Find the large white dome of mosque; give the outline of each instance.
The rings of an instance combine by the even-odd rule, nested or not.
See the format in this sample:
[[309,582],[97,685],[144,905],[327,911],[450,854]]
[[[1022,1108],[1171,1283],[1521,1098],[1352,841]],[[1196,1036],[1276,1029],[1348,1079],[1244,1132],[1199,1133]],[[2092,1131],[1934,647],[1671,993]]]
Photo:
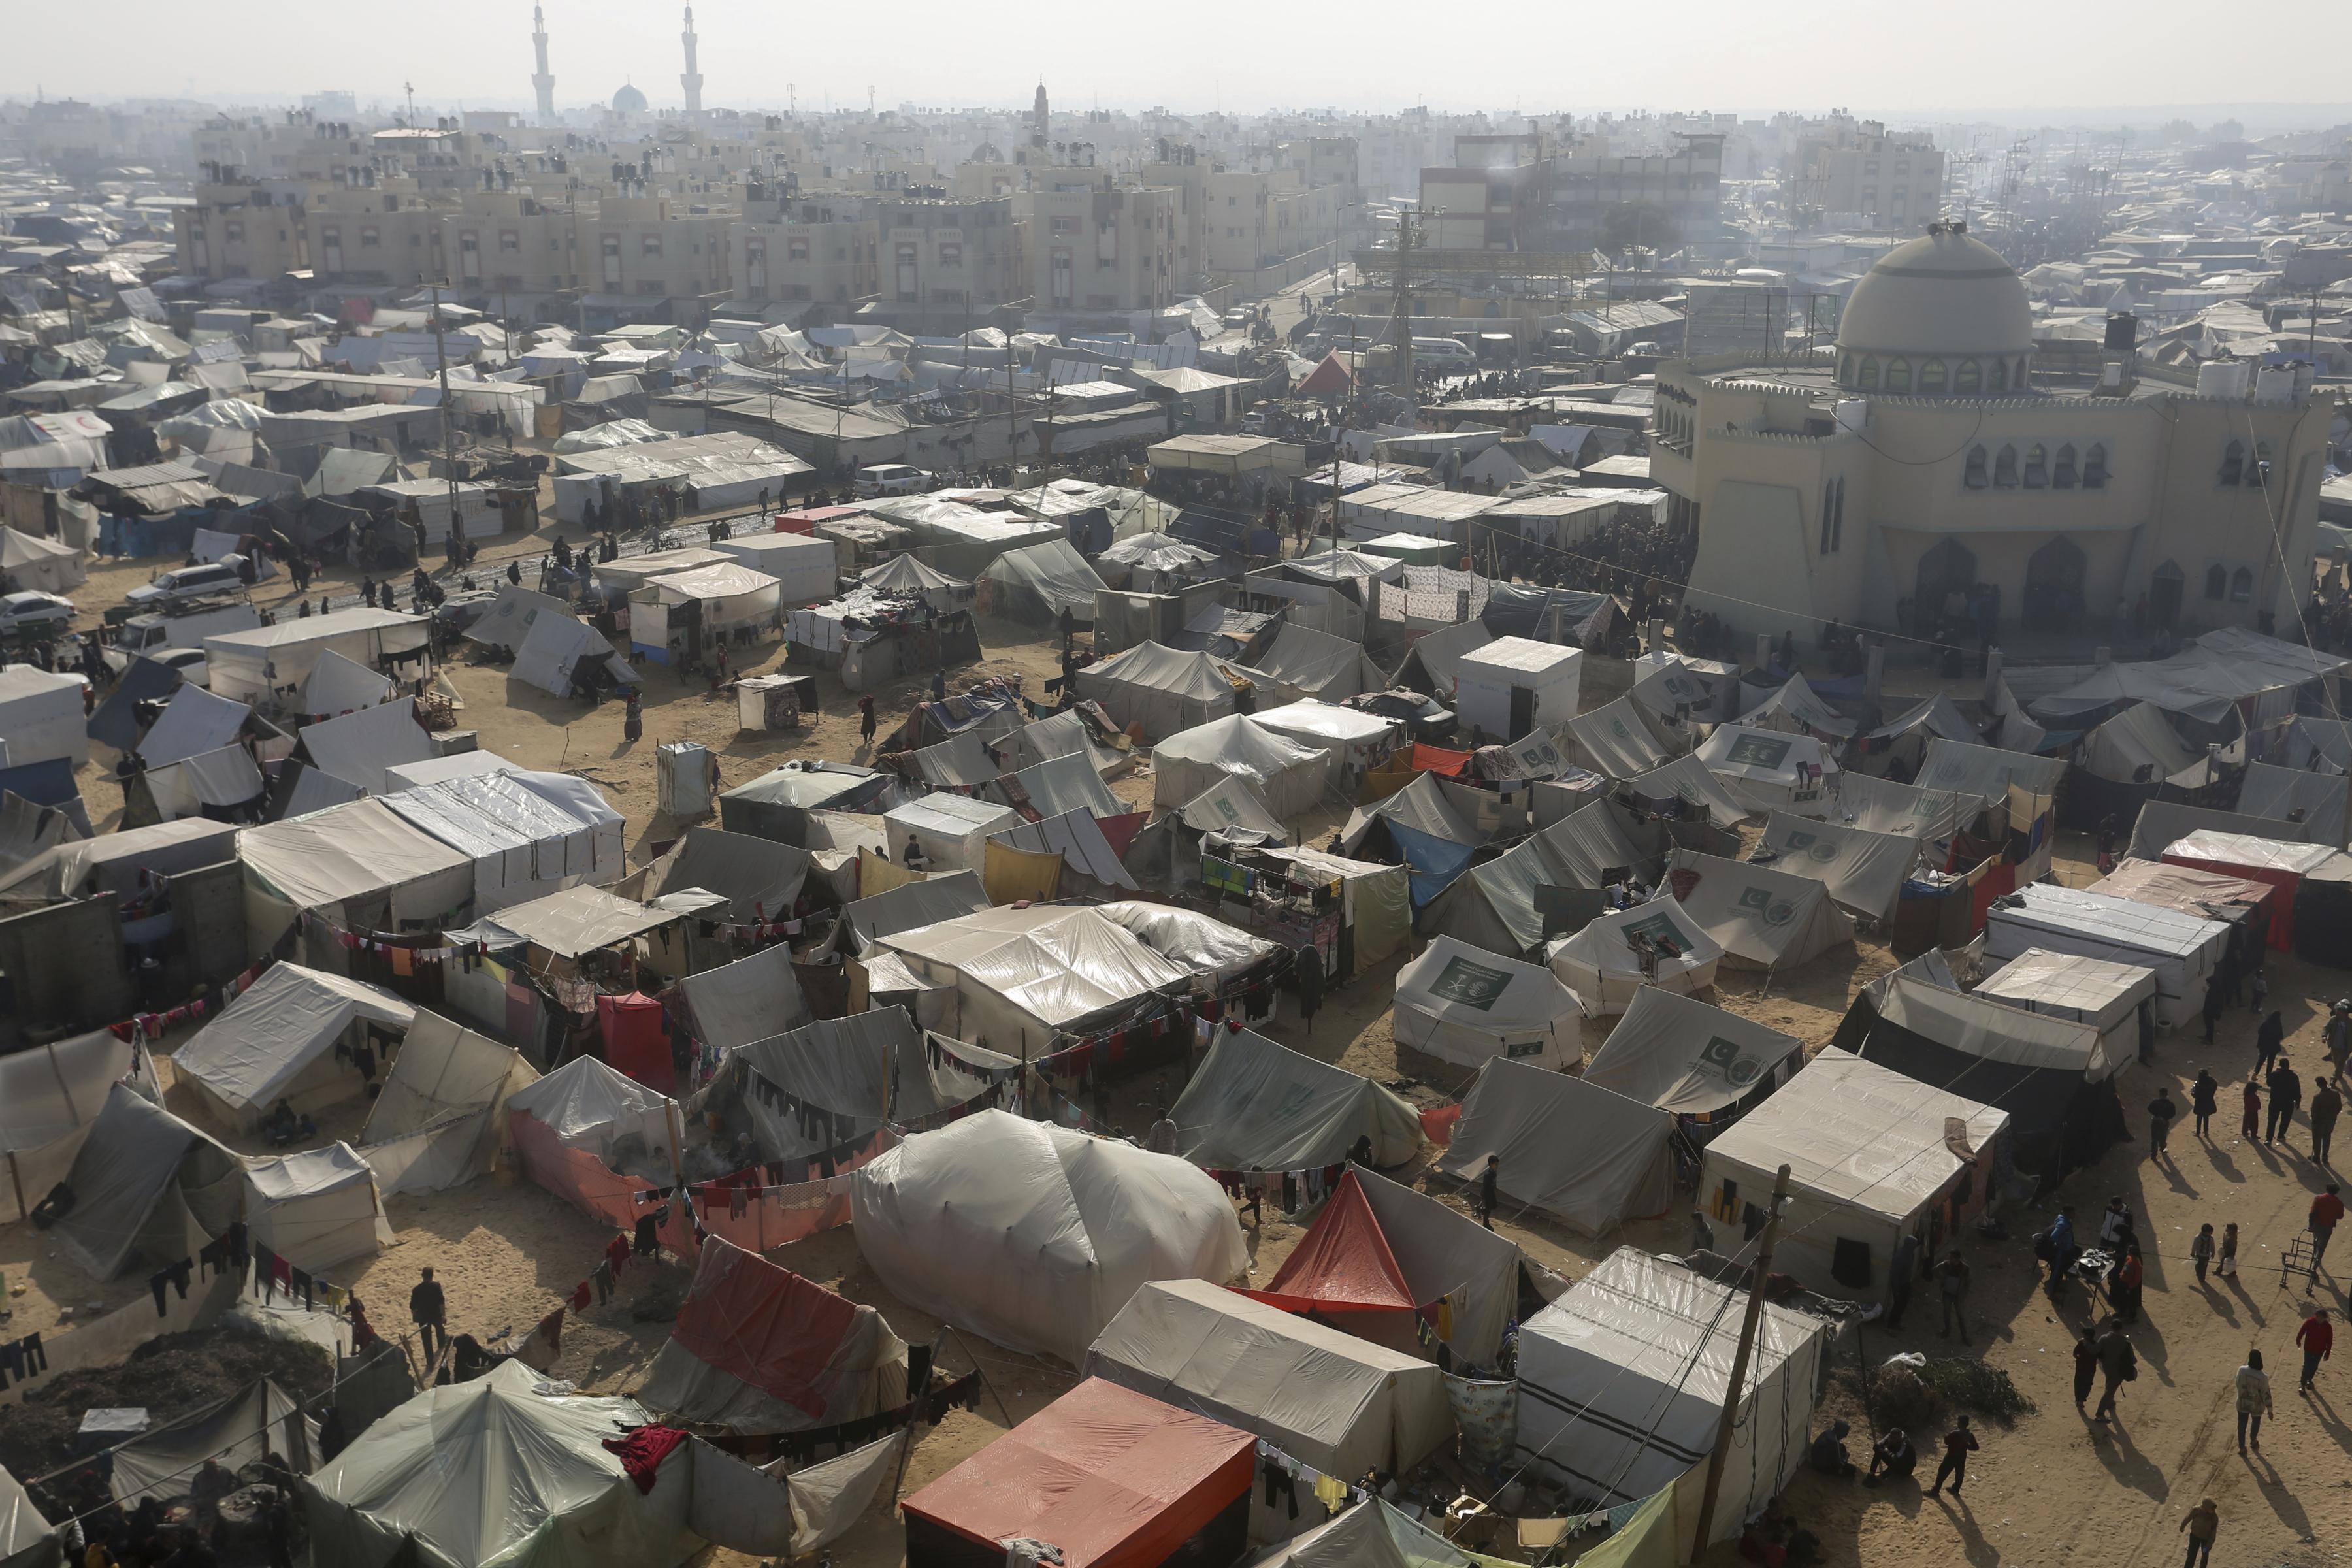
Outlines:
[[1933,224],[1927,234],[1888,251],[1855,285],[1839,321],[1838,377],[1851,390],[1929,396],[2000,395],[2024,390],[2032,342],[2032,314],[2025,286],[2009,263],[1955,221]]

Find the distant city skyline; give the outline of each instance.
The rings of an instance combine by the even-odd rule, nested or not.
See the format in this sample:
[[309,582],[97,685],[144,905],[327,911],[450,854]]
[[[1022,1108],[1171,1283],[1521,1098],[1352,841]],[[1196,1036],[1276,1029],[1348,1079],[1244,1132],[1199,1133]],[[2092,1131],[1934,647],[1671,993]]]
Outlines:
[[[1000,28],[976,30],[970,9],[936,0],[908,0],[878,34],[873,8],[775,9],[741,0],[706,0],[696,9],[705,105],[750,110],[864,109],[870,86],[876,106],[1019,110],[1042,76],[1060,110],[1167,108],[1180,114],[1391,113],[1419,105],[1446,113],[1727,112],[1748,118],[1837,107],[1901,123],[2153,124],[2179,114],[2202,124],[2235,117],[2254,132],[2323,128],[2352,119],[2352,102],[2213,101],[2210,61],[2198,49],[2147,47],[2210,29],[2210,10],[2179,0],[2099,1],[2060,7],[1988,0],[1965,14],[1848,14],[1830,26],[1800,28],[1775,8],[1704,0],[1602,34],[1549,13],[1494,5],[1442,11],[1378,0],[1346,9],[1267,8],[1214,0],[1141,17],[1073,0],[1045,0],[1003,13]],[[290,0],[235,0],[219,27],[190,30],[184,5],[120,0],[100,41],[72,11],[38,6],[11,20],[11,47],[0,59],[0,98],[195,98],[217,103],[296,103],[305,93],[349,89],[364,104],[399,105],[412,82],[419,108],[532,110],[531,5],[512,0],[410,0],[379,34],[320,33],[317,8]],[[605,102],[627,82],[658,111],[682,103],[681,5],[663,0],[543,0],[558,112]],[[2264,30],[2283,39],[2326,37],[2341,19],[2324,0],[2290,0],[2263,13]]]

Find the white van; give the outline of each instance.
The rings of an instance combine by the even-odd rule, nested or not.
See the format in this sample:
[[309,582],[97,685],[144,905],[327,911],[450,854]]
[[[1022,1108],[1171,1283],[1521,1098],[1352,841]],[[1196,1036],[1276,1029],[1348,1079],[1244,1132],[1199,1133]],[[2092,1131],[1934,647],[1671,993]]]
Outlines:
[[1447,371],[1470,371],[1475,368],[1477,362],[1473,351],[1456,339],[1441,337],[1413,337],[1411,342],[1416,365],[1426,365]]
[[863,499],[926,492],[933,487],[933,475],[905,464],[884,464],[867,467],[859,470],[855,480],[856,493]]

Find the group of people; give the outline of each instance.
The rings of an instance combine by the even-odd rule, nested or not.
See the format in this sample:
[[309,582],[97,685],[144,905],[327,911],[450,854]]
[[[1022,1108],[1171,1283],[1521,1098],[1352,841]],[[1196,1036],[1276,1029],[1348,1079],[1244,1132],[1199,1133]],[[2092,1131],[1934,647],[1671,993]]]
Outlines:
[[[249,1562],[262,1555],[271,1568],[293,1568],[299,1493],[292,1467],[265,1441],[261,1454],[240,1474],[209,1456],[184,1480],[188,1510],[176,1518],[169,1498],[151,1489],[128,1507],[115,1500],[107,1481],[96,1468],[80,1469],[45,1490],[51,1517],[63,1521],[68,1568],[217,1568],[223,1559]],[[224,1531],[223,1503],[250,1488],[250,1534],[234,1541]]]

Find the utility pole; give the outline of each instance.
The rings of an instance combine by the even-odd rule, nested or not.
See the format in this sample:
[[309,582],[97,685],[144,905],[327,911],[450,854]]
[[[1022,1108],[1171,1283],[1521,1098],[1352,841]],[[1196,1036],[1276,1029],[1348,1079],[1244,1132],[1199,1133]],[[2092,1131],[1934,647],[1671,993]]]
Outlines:
[[1710,1456],[1695,1541],[1693,1562],[1706,1553],[1722,1479],[1733,1443],[1738,1408],[1764,1301],[1764,1293],[1790,1178],[1790,1167],[1784,1163],[1778,1170],[1758,1256],[1751,1272],[1751,1283],[1735,1356],[1720,1415],[1716,1443]]
[[1401,208],[1396,279],[1391,317],[1400,372],[1400,384],[1409,407],[1417,405],[1411,333],[1410,296],[1410,252],[1412,244],[1412,221],[1413,214]]
[[[430,286],[434,334],[436,341],[444,466],[447,489],[450,531],[453,534],[460,526],[458,484],[455,467],[452,416],[443,323],[439,310],[439,286],[437,282]],[[420,539],[418,566],[423,567],[423,544]]]

